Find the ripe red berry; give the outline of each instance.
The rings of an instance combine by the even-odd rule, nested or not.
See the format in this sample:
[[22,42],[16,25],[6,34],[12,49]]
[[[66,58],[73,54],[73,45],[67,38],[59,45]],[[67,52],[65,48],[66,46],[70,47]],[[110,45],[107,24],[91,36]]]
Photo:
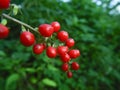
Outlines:
[[62,63],[63,61],[65,63],[70,61],[70,56],[66,53],[62,55],[61,56]]
[[1,24],[0,25],[0,39],[6,38],[7,37],[9,33],[9,29],[5,26]]
[[49,37],[53,34],[54,30],[54,29],[51,25],[47,24],[43,24],[39,26],[39,31],[41,35],[45,37]]
[[77,57],[81,56],[80,55],[80,51],[76,49]]
[[54,32],[58,32],[60,29],[60,24],[59,23],[55,21],[56,22],[52,22],[51,24],[54,29]]
[[66,40],[66,46],[70,47],[74,46],[75,42],[74,39],[70,38]]
[[69,37],[68,33],[65,31],[60,31],[59,33],[58,31],[57,37],[60,41],[65,42]]
[[63,71],[68,71],[69,67],[70,66],[66,63],[64,63],[61,68],[62,68]]
[[0,0],[0,9],[5,9],[9,8],[10,2],[10,0]]
[[36,54],[41,54],[44,50],[45,46],[44,48],[44,44],[35,44],[33,47],[33,52]]
[[46,49],[46,44],[44,42],[43,45],[44,49]]
[[28,47],[29,46],[33,45],[35,41],[35,37],[34,36],[31,32],[27,31],[25,31],[21,33],[20,36],[20,40],[23,45]]
[[68,47],[66,46],[58,46],[57,51],[58,54],[61,55],[62,55],[68,52]]
[[70,78],[73,76],[72,72],[70,71],[67,72],[67,77]]
[[80,54],[79,50],[75,49],[74,50],[70,50],[68,53],[70,56],[70,58],[76,58],[81,55]]
[[55,58],[57,54],[56,48],[49,46],[46,51],[47,56],[50,58]]
[[79,65],[77,62],[73,62],[71,66],[73,70],[78,70],[80,66]]

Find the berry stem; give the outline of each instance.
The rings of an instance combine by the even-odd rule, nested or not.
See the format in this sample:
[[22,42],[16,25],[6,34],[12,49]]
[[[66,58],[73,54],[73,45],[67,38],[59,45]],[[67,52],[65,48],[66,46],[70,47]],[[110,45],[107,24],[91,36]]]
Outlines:
[[27,24],[14,18],[4,13],[3,12],[2,16],[13,21],[26,27],[35,32],[40,33],[34,29],[34,28]]

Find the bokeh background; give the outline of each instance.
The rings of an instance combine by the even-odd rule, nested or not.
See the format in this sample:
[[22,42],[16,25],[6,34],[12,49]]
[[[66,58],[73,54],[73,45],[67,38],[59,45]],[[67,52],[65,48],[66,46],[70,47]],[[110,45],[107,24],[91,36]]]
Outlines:
[[[62,72],[60,68],[61,68],[61,63],[59,59],[60,58],[50,59],[44,53],[40,55],[34,55],[32,52],[32,47],[27,48],[20,44],[19,37],[21,31],[21,26],[14,22],[9,20],[7,26],[10,27],[10,33],[9,37],[3,40],[0,40],[0,90],[120,90],[120,12],[115,9],[119,6],[120,2],[111,5],[113,2],[113,0],[94,0],[94,2],[91,0],[71,0],[68,2],[64,2],[61,0],[11,0],[11,2],[21,6],[22,13],[18,13],[18,15],[14,17],[34,27],[38,27],[41,23],[51,23],[52,21],[56,21],[60,22],[62,29],[68,31],[70,36],[75,39],[76,43],[74,47],[80,49],[81,53],[81,57],[77,58],[75,61],[79,62],[80,66],[80,70],[73,72],[73,78],[69,79],[66,77],[66,73]],[[3,12],[8,13],[7,10]]]

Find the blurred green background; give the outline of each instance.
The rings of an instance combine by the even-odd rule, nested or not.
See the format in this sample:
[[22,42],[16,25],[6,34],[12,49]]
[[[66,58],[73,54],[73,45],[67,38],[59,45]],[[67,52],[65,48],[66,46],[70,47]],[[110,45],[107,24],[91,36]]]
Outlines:
[[75,61],[79,62],[80,66],[81,66],[80,70],[73,72],[73,78],[69,79],[66,77],[66,73],[62,72],[60,68],[61,68],[61,63],[59,59],[60,58],[50,59],[45,55],[45,51],[43,54],[37,56],[32,53],[32,47],[27,48],[20,44],[19,38],[21,26],[9,20],[7,26],[10,27],[10,33],[9,37],[3,40],[0,40],[0,90],[120,90],[120,13],[116,9],[119,3],[115,5],[111,6],[111,2],[114,0],[96,0],[102,3],[98,5],[91,0],[72,0],[66,3],[61,0],[11,0],[11,2],[16,4],[21,5],[23,14],[20,13],[14,17],[29,24],[34,27],[38,27],[41,23],[51,23],[52,21],[56,21],[60,22],[62,29],[68,31],[70,36],[75,39],[76,43],[74,47],[80,49],[81,53],[81,57],[77,58]]

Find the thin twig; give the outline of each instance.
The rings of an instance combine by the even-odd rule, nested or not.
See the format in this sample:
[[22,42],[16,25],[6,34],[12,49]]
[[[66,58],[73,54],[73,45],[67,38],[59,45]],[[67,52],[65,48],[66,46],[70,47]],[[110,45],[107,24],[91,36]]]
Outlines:
[[28,28],[33,31],[37,32],[37,33],[39,32],[34,29],[34,28],[27,24],[14,18],[4,13],[3,12],[2,16],[13,21],[22,25]]

